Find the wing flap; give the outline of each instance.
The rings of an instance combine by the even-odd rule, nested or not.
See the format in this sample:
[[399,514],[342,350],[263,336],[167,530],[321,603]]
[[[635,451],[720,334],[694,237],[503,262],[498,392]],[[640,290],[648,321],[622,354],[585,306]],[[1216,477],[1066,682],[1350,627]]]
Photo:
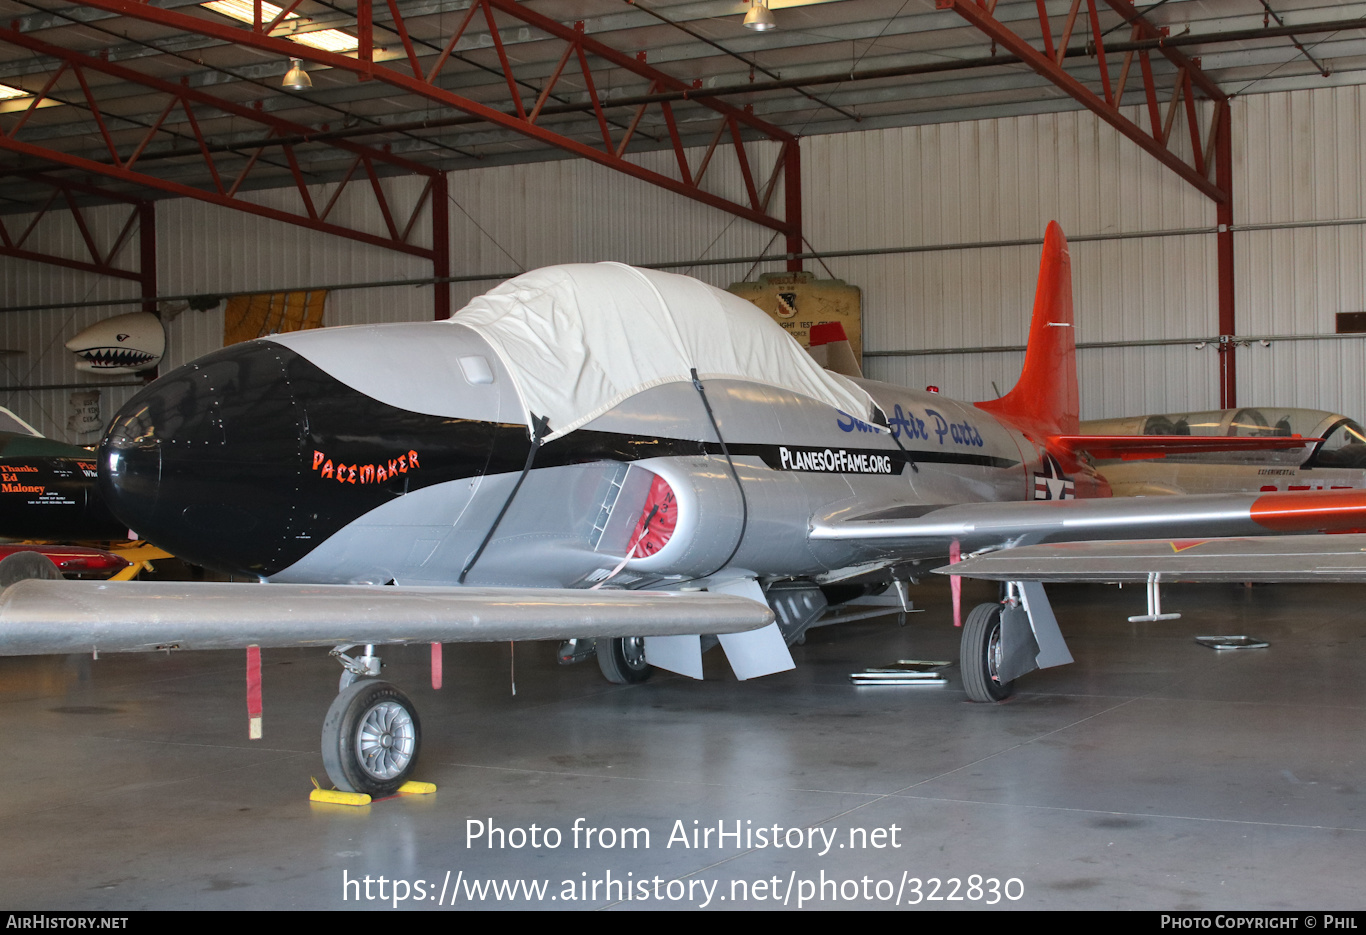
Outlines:
[[1266,582],[1360,582],[1366,580],[1366,534],[1218,538],[1205,540],[1118,540],[1046,544],[994,551],[936,569],[938,573],[993,580],[1056,582],[1144,582],[1151,573],[1170,581],[1209,582],[1243,581]]
[[429,587],[169,582],[95,582],[24,580],[0,593],[0,656],[79,652],[127,652],[163,649],[228,649],[254,645],[272,647],[457,642],[732,633],[765,627],[775,619],[767,607],[745,598],[717,593],[605,590]]

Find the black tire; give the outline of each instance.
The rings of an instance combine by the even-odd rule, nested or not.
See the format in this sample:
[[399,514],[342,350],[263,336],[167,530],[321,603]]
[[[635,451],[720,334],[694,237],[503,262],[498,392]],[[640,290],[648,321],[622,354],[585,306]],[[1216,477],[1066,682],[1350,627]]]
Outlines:
[[645,660],[644,641],[641,637],[601,639],[597,640],[597,656],[601,672],[608,681],[614,684],[634,684],[642,682],[649,678],[654,668]]
[[984,703],[1000,702],[1012,694],[1013,682],[1001,682],[996,675],[1001,653],[1001,619],[1002,605],[998,603],[983,603],[973,608],[964,625],[961,639],[960,662],[964,688],[970,701]]
[[47,556],[35,551],[20,551],[0,559],[0,590],[20,581],[29,579],[58,580],[64,578],[57,566]]
[[420,722],[414,705],[404,693],[390,683],[372,679],[361,679],[339,694],[330,707],[322,727],[322,754],[328,776],[339,790],[380,795],[391,794],[407,781],[416,764],[421,742]]

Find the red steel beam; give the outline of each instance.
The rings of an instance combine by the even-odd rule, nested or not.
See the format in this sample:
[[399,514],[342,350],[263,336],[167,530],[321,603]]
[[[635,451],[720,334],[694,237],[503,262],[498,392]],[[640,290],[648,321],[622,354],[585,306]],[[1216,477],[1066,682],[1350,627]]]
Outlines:
[[[681,195],[786,234],[799,234],[788,221],[700,189],[697,185],[658,173],[618,157],[611,146],[599,149],[540,126],[518,112],[508,113],[453,93],[436,85],[434,80],[454,44],[454,37],[425,78],[409,75],[386,66],[320,50],[225,23],[159,8],[138,0],[90,0],[85,5],[192,34],[202,35],[287,58],[298,58],[375,80],[462,112]],[[461,23],[457,36],[482,5],[495,34],[491,37],[497,44],[496,25],[487,11],[496,10],[562,40],[617,67],[658,82],[658,87],[675,91],[689,90],[685,83],[558,22],[519,5],[513,0],[475,0]],[[717,112],[723,123],[731,118],[772,140],[785,143],[796,138],[740,109],[710,97],[696,102]]]
[[103,275],[139,282],[143,280],[142,272],[132,270],[127,270],[112,266],[41,253],[20,248],[0,245],[0,256],[5,256],[52,265],[85,272]]
[[[62,165],[237,210],[429,259],[433,265],[433,277],[450,277],[449,217],[444,173],[435,173],[424,196],[430,200],[433,247],[428,249],[234,199],[86,159],[17,142],[0,135],[0,147]],[[93,263],[36,253],[0,243],[0,254],[136,281],[141,284],[144,310],[155,313],[157,284],[156,268],[155,213],[151,201],[136,201],[135,211],[139,219],[140,249],[140,271],[129,271],[114,267],[108,261]],[[445,318],[450,316],[450,285],[437,283],[434,299],[436,317]],[[92,187],[69,182],[77,190],[91,191]],[[93,189],[114,198],[126,197]],[[421,207],[420,203],[414,209],[414,215]]]
[[[147,203],[125,195],[73,180],[66,180],[35,173],[27,177],[33,182],[51,187],[54,193],[40,206],[22,234],[15,238],[11,237],[0,219],[0,255],[96,274],[145,283],[147,274],[145,258],[139,270],[131,270],[113,265],[113,259],[122,247],[135,222],[140,220],[142,208]],[[58,196],[63,196],[70,214],[80,233],[90,258],[86,260],[29,250],[22,245],[39,222],[50,213]],[[101,255],[73,193],[90,195],[130,205],[131,210],[122,232],[106,253]],[[156,271],[154,258],[151,265],[153,277]]]
[[[685,91],[693,87],[683,81],[648,65],[645,61],[614,49],[586,35],[579,24],[572,28],[532,10],[514,0],[481,0],[503,13],[567,42],[576,42],[586,51],[617,67],[658,83],[658,88],[676,91]],[[791,139],[792,135],[740,108],[714,98],[697,98],[698,102],[724,116],[735,119],[773,140],[784,141]]]
[[[1097,115],[1219,205],[1231,199],[1231,195],[1167,148],[1164,143],[1137,126],[1112,105],[1069,74],[1055,61],[1036,49],[1027,41],[999,22],[973,0],[936,0],[937,9],[952,9],[994,41]],[[1195,82],[1204,90],[1207,80]],[[1193,64],[1186,60],[1191,71],[1198,71]]]
[[[1166,58],[1178,69],[1186,69],[1192,80],[1208,98],[1217,102],[1227,101],[1227,95],[1199,69],[1196,63],[1176,48],[1163,44],[1158,48]],[[1136,29],[1135,39],[1159,40],[1165,37],[1163,31],[1143,18],[1141,13],[1127,0],[1106,0],[1107,4]]]
[[[185,111],[196,134],[195,145],[202,150],[207,146],[194,122],[191,104],[214,108],[241,120],[263,127],[282,137],[301,137],[306,139],[315,133],[315,129],[190,87],[186,84],[167,81],[100,58],[55,45],[6,27],[0,27],[0,42],[60,60],[62,70],[75,71],[84,88],[85,82],[81,70],[93,70],[171,97],[171,107],[178,103]],[[407,173],[430,175],[435,171],[420,163],[377,149],[341,140],[328,140],[325,145],[383,162]],[[147,131],[148,135],[134,152],[140,154],[165,119],[164,115]],[[123,160],[111,140],[107,145],[116,164],[126,167],[133,159]],[[104,129],[97,102],[87,93],[89,108]],[[50,81],[48,86],[36,96],[30,106],[30,112],[52,90]],[[17,136],[20,128],[18,124],[9,131],[9,136]]]
[[227,208],[337,236],[430,259],[432,251],[426,248],[397,242],[389,238],[298,215],[172,181],[117,167],[104,163],[17,141],[0,135],[0,149],[127,183],[134,184],[181,197],[190,198]]
[[[256,160],[254,156],[231,189],[225,191],[208,145],[194,120],[192,105],[206,106],[263,127],[280,136],[307,137],[313,129],[179,84],[142,74],[124,66],[50,44],[13,30],[0,27],[0,41],[58,59],[62,69],[75,72],[84,90],[89,87],[82,72],[90,69],[170,96],[170,105],[125,160],[107,132],[102,135],[111,156],[108,162],[76,156],[17,140],[22,120],[6,134],[0,131],[0,149],[172,194],[198,200],[424,258],[433,259],[434,249],[415,246],[393,236],[382,236],[336,224],[317,217],[291,147],[283,147],[306,212],[301,214],[262,206],[237,198],[235,192]],[[178,103],[190,119],[196,147],[214,178],[214,190],[208,191],[154,176],[130,166],[163,124],[165,116]],[[367,162],[379,161],[406,173],[435,177],[440,171],[381,150],[343,141],[324,144]],[[99,105],[93,94],[85,93],[86,102],[103,129]],[[390,213],[382,191],[374,187],[382,213]],[[274,144],[268,139],[253,146],[258,151]]]

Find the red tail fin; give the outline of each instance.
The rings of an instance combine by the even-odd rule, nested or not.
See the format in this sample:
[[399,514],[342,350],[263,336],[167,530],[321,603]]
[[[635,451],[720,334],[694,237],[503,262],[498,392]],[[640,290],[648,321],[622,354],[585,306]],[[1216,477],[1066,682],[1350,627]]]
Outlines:
[[1034,307],[1025,360],[1021,376],[1015,387],[1001,399],[976,403],[978,407],[1011,423],[1043,444],[1049,436],[1076,434],[1079,427],[1079,406],[1070,264],[1067,242],[1057,222],[1050,222],[1046,230]]

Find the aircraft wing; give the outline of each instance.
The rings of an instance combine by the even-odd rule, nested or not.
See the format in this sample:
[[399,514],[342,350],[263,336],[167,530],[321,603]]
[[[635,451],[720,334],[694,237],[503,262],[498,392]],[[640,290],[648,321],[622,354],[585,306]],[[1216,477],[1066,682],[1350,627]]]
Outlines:
[[775,619],[767,606],[745,598],[722,593],[560,589],[266,584],[199,582],[94,582],[23,580],[0,592],[0,655],[198,649],[424,643],[732,633],[764,628]]
[[1192,436],[1170,435],[1134,436],[1118,435],[1056,435],[1049,437],[1049,448],[1065,450],[1074,455],[1084,451],[1098,459],[1149,459],[1177,455],[1237,451],[1258,451],[1300,449],[1322,442],[1323,438],[1305,438],[1298,436]]
[[1169,497],[1135,497],[1013,502],[978,502],[934,508],[898,508],[854,516],[837,515],[813,521],[809,535],[812,540],[860,541],[873,550],[913,558],[946,555],[948,544],[956,541],[963,554],[984,549],[1087,540],[1190,538],[1356,532],[1366,530],[1366,490],[1351,490],[1253,494],[1246,493]]
[[1366,534],[1347,534],[1189,540],[1117,540],[1048,544],[1000,550],[968,558],[956,564],[935,569],[938,573],[993,580],[1057,582],[1143,582],[1153,573],[1168,581],[1199,582],[1244,581],[1267,582],[1360,582],[1366,580]]

